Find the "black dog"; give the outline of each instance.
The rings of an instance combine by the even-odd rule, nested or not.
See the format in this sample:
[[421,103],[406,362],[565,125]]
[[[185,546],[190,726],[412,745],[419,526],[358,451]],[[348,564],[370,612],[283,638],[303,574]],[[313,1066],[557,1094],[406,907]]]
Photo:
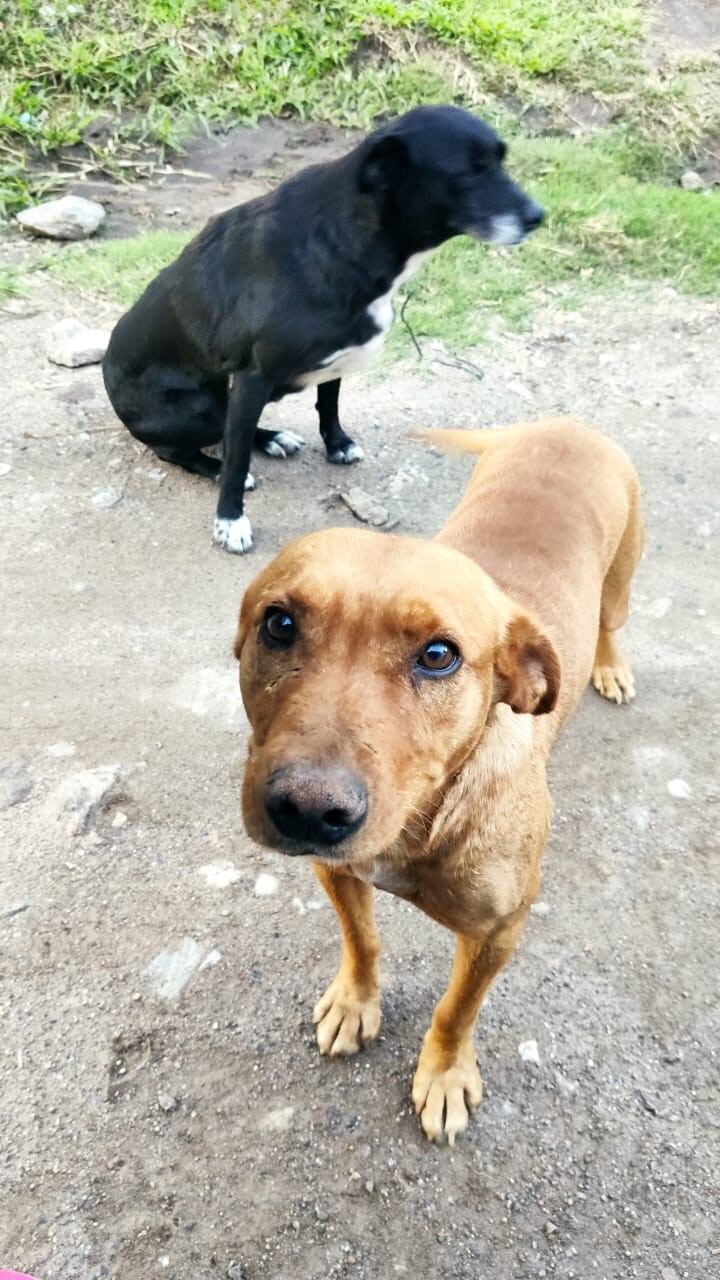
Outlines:
[[252,545],[251,525],[243,510],[244,487],[253,487],[248,471],[253,442],[275,456],[295,452],[302,442],[292,434],[257,428],[266,403],[316,383],[320,432],[331,462],[350,463],[363,457],[362,450],[344,432],[337,417],[341,375],[363,366],[382,346],[393,319],[392,293],[417,269],[425,254],[453,236],[466,234],[497,244],[517,243],[542,222],[543,212],[502,170],[506,147],[489,127],[465,111],[451,107],[419,107],[372,134],[341,160],[304,169],[269,194],[215,217],[172,264],[160,273],[113,331],[103,367],[106,389],[116,412],[135,437],[189,471],[216,478],[222,465],[201,449],[225,442],[214,541],[232,552],[243,552]]

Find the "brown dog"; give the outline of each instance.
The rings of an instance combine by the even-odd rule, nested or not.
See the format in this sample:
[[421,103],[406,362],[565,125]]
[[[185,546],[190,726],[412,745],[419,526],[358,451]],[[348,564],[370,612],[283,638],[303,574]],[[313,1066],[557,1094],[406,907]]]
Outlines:
[[481,455],[463,499],[433,542],[349,529],[320,531],[290,543],[249,587],[243,601],[236,644],[243,700],[252,729],[243,792],[244,819],[250,837],[285,853],[308,855],[339,917],[344,942],[340,970],[314,1010],[320,1052],[351,1055],[379,1031],[378,937],[373,918],[372,885],[403,897],[457,933],[457,948],[448,990],[438,1003],[420,1055],[411,1095],[427,1136],[454,1140],[483,1094],[473,1043],[473,1027],[485,993],[514,950],[540,882],[540,863],[551,814],[545,767],[553,738],[580,698],[590,676],[600,694],[618,703],[634,697],[632,674],[617,652],[612,633],[627,619],[630,583],[644,543],[638,477],[626,454],[601,434],[563,419],[491,432],[429,432],[432,443]]

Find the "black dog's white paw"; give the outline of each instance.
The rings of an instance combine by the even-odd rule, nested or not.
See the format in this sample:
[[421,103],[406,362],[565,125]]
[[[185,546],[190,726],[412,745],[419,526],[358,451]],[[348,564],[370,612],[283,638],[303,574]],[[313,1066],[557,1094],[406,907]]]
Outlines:
[[[256,489],[256,481],[253,475],[249,471],[245,479],[244,486],[245,491],[250,491]],[[215,479],[218,484],[220,483],[221,475],[220,470],[215,478]]]
[[272,438],[262,446],[264,452],[271,457],[286,458],[299,452],[305,445],[305,440],[289,431],[278,431],[273,433]]
[[350,441],[347,444],[333,451],[328,453],[328,459],[331,463],[338,464],[350,464],[364,459],[364,452],[362,448],[354,442]]
[[214,522],[213,537],[213,543],[235,554],[242,554],[252,548],[252,530],[250,521],[245,514],[234,520],[216,517]]

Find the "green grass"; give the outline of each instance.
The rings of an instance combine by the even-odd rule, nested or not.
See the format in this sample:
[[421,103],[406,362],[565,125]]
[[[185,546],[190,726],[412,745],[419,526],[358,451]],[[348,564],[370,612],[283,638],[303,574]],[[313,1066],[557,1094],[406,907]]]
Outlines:
[[[379,113],[402,110],[420,101],[459,100],[496,116],[509,94],[520,107],[540,104],[561,115],[570,94],[591,92],[610,101],[632,121],[632,130],[666,153],[696,142],[707,120],[720,117],[720,74],[716,63],[698,66],[692,75],[657,76],[642,64],[642,40],[647,14],[642,0],[73,0],[0,0],[0,206],[10,213],[52,180],[51,165],[59,149],[87,141],[86,154],[109,172],[133,142],[176,145],[203,121],[210,126],[256,121],[261,115],[299,115],[366,127]],[[87,125],[102,119],[102,131],[88,136]]]
[[130,306],[159,271],[176,257],[191,237],[191,233],[184,233],[159,230],[135,237],[84,244],[70,244],[63,246],[62,252],[48,259],[44,265],[52,276],[73,288],[93,295],[100,296],[126,307]]
[[21,278],[17,272],[5,267],[0,267],[0,305],[13,298],[24,296],[25,290]]
[[[549,224],[517,252],[499,254],[458,240],[439,252],[413,285],[407,313],[416,331],[462,345],[480,337],[490,315],[521,324],[545,287],[557,287],[563,297],[587,288],[610,288],[619,281],[669,279],[696,294],[720,294],[720,193],[700,195],[679,190],[676,179],[704,137],[720,131],[720,58],[710,56],[657,72],[643,58],[648,6],[640,0],[122,0],[53,0],[0,0],[0,207],[9,212],[58,184],[57,158],[65,147],[112,175],[148,145],[177,146],[202,124],[221,128],[264,116],[295,115],[360,126],[418,103],[454,101],[477,108],[511,139],[511,169],[550,210]],[[163,231],[131,241],[66,247],[47,264],[62,281],[129,305],[152,276],[180,250],[184,238]],[[612,110],[613,124],[576,142],[567,132],[589,96]],[[523,119],[529,107],[566,135],[532,137]]]
[[[699,195],[661,184],[639,180],[624,173],[624,154],[605,141],[581,145],[569,139],[516,139],[511,154],[514,170],[550,211],[547,225],[517,249],[499,252],[459,238],[432,256],[421,275],[408,286],[407,317],[418,337],[440,337],[452,346],[463,347],[481,339],[494,316],[516,325],[528,318],[542,289],[557,286],[563,291],[612,288],[627,279],[652,281],[670,279],[689,292],[701,295],[720,295],[720,195]],[[124,306],[131,304],[151,278],[179,253],[189,236],[161,230],[133,239],[67,247],[49,261],[49,270],[66,285],[101,294]],[[394,345],[399,348],[408,340],[398,325]]]

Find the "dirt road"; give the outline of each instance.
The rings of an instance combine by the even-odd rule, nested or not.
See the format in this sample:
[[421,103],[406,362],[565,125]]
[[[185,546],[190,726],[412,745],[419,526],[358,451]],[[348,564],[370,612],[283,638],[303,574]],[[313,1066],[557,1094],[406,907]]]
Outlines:
[[[615,709],[590,692],[553,756],[552,783],[556,805],[540,911],[532,916],[518,955],[492,991],[479,1025],[478,1045],[487,1098],[454,1151],[429,1146],[409,1108],[409,1087],[421,1038],[449,970],[451,937],[407,905],[382,897],[384,1028],[378,1044],[347,1064],[318,1058],[309,1015],[337,960],[337,926],[308,869],[259,851],[243,836],[237,795],[246,734],[229,646],[242,587],[290,535],[353,518],[332,496],[347,477],[323,461],[309,393],[275,406],[271,416],[309,441],[299,460],[257,460],[258,490],[249,503],[258,547],[242,560],[210,546],[214,491],[138,448],[111,416],[97,368],[69,371],[46,363],[44,338],[55,319],[75,310],[88,320],[89,303],[40,290],[1,316],[5,377],[0,407],[3,723],[2,882],[0,886],[1,1122],[0,1263],[49,1280],[162,1277],[172,1280],[385,1280],[389,1277],[708,1280],[719,1272],[717,924],[718,918],[718,539],[720,311],[664,289],[570,315],[541,311],[530,334],[501,336],[474,354],[484,378],[432,361],[433,354],[347,382],[345,420],[368,454],[351,478],[387,505],[403,533],[431,534],[458,498],[469,463],[436,456],[404,437],[419,424],[473,425],[572,410],[604,428],[633,454],[645,487],[649,537],[626,642],[634,657],[639,696],[632,708]],[[522,1061],[517,1046],[536,1039],[540,1066]]]

